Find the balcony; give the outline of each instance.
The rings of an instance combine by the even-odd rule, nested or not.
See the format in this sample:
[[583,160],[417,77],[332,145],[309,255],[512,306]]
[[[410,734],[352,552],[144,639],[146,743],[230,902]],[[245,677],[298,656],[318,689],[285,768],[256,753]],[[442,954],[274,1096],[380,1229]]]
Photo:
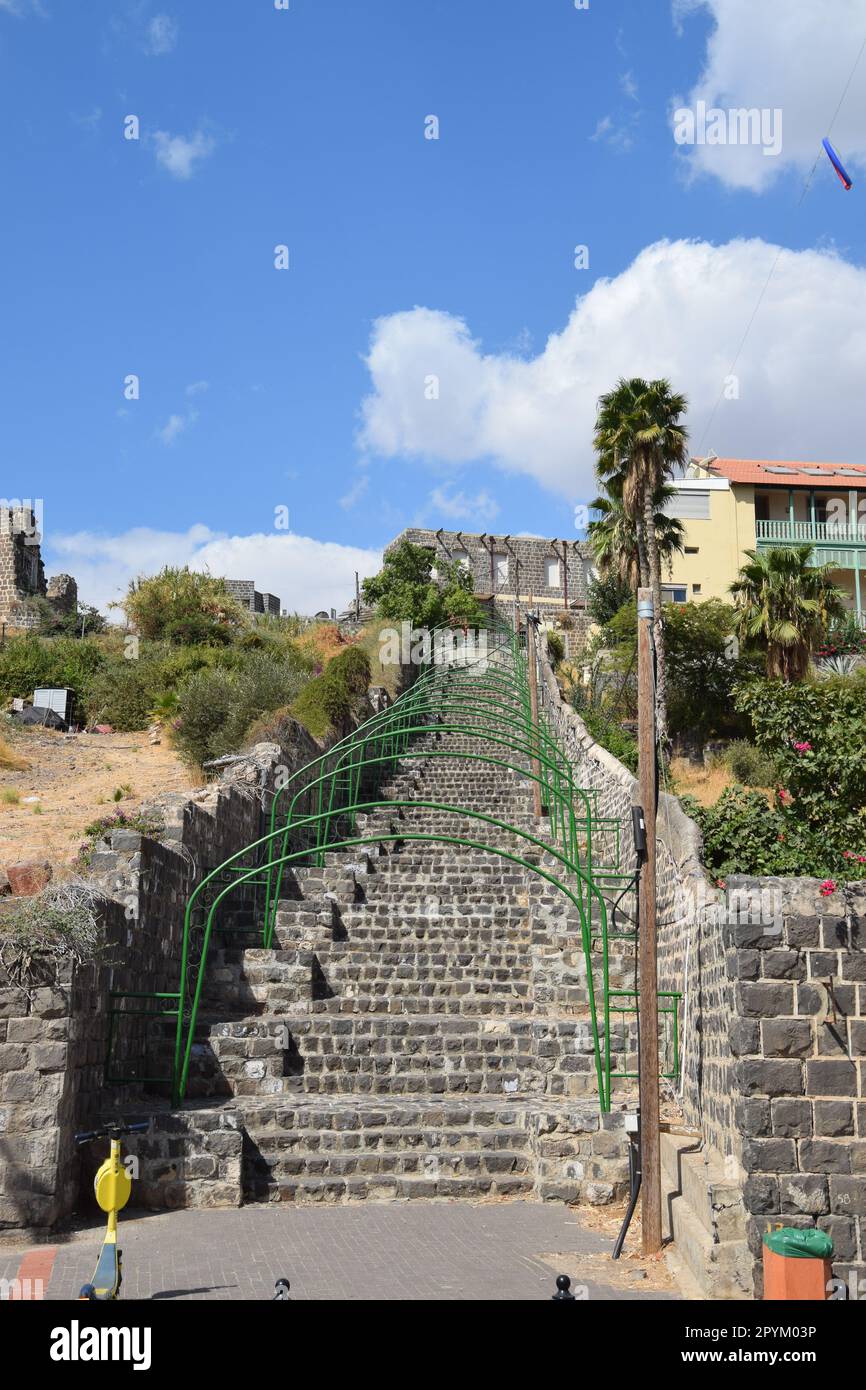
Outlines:
[[866,522],[850,523],[786,520],[756,521],[756,539],[759,550],[780,546],[811,544],[816,548],[815,561],[820,564],[831,563],[840,568],[866,569]]

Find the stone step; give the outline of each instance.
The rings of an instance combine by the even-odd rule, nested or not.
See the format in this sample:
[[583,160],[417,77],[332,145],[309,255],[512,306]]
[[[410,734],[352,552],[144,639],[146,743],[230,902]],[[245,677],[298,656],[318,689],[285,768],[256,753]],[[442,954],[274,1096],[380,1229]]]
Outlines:
[[330,1178],[281,1178],[275,1181],[256,1183],[249,1193],[250,1200],[265,1202],[291,1201],[298,1205],[329,1204],[333,1205],[364,1200],[378,1201],[415,1199],[432,1200],[452,1200],[457,1199],[477,1201],[492,1198],[525,1198],[532,1195],[535,1183],[534,1175],[503,1175],[495,1178],[486,1176],[432,1179],[427,1176]]
[[664,1234],[673,1239],[672,1260],[685,1269],[687,1277],[707,1300],[745,1300],[754,1297],[753,1262],[744,1233],[744,1213],[733,1183],[723,1175],[720,1160],[696,1149],[696,1140],[663,1133],[661,1140],[662,1168],[662,1203]]

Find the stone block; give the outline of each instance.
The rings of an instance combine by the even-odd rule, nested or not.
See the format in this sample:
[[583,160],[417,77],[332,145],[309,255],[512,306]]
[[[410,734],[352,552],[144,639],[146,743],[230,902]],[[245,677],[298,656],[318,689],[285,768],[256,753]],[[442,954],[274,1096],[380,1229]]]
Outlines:
[[799,1166],[803,1172],[820,1173],[834,1173],[845,1174],[851,1172],[851,1147],[844,1140],[814,1139],[799,1140]]
[[803,1095],[802,1064],[796,1060],[766,1060],[760,1059],[739,1060],[735,1065],[735,1073],[738,1086],[744,1095],[749,1096],[761,1094],[769,1096],[792,1095]]
[[761,1021],[761,1032],[764,1057],[805,1057],[813,1052],[813,1040],[812,1025],[810,1021],[790,1018]]
[[792,1138],[809,1137],[812,1133],[812,1104],[807,1100],[781,1098],[771,1101],[772,1129],[773,1136]]
[[793,1015],[794,1009],[794,988],[792,983],[761,980],[757,982],[744,982],[739,984],[737,989],[741,1013],[747,1017],[767,1018],[776,1016]]
[[838,1137],[854,1134],[854,1107],[851,1101],[818,1100],[814,1102],[814,1132],[817,1137]]
[[828,1180],[826,1176],[818,1174],[792,1173],[779,1175],[779,1184],[782,1212],[786,1214],[794,1212],[818,1216],[829,1212]]
[[805,1064],[807,1095],[854,1097],[857,1092],[857,1074],[855,1065],[847,1060],[826,1059],[811,1060]]

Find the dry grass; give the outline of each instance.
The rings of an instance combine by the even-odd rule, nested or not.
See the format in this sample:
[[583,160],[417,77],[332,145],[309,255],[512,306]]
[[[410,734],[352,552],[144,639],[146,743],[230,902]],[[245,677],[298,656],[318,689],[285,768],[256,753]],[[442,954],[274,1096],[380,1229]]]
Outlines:
[[27,771],[31,764],[24,758],[19,755],[5,739],[0,738],[0,769],[11,771]]
[[[676,758],[671,761],[670,769],[672,789],[677,794],[687,794],[692,796],[703,806],[713,806],[728,787],[736,784],[736,779],[725,763],[717,762],[707,766],[697,765],[684,758]],[[773,790],[768,788],[750,788],[766,793],[768,804],[773,805]]]
[[694,764],[685,758],[674,758],[670,765],[671,778],[675,791],[679,794],[690,794],[703,806],[713,806],[726,788],[735,782],[728,766],[721,764],[706,766]]

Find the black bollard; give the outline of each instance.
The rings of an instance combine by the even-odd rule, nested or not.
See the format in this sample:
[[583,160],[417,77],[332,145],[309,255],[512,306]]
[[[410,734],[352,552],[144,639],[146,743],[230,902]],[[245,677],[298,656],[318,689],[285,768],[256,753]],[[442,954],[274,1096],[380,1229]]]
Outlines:
[[284,1278],[279,1278],[275,1284],[275,1292],[272,1301],[288,1301],[290,1297],[290,1284],[288,1280]]
[[570,1291],[571,1281],[568,1275],[558,1275],[556,1281],[557,1293],[551,1297],[553,1301],[565,1300],[572,1301],[576,1301],[575,1297]]

